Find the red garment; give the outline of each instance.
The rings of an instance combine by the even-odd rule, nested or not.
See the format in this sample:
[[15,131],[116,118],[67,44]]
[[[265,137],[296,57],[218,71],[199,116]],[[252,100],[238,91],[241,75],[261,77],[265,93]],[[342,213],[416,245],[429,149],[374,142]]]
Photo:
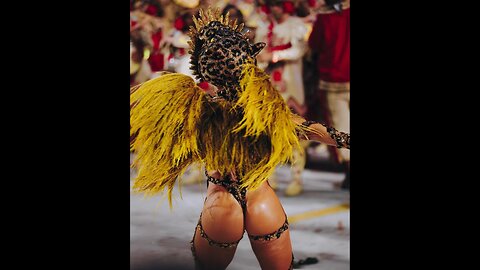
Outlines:
[[160,43],[163,37],[162,32],[160,28],[157,32],[153,33],[152,34],[151,36],[153,44],[153,50],[159,50],[160,46]]
[[175,29],[179,30],[179,32],[180,30],[181,32],[185,25],[185,23],[182,18],[183,17],[179,17],[175,19],[174,24]]
[[295,7],[293,2],[289,1],[286,1],[282,3],[282,7],[285,13],[287,13],[291,15],[293,15],[295,12]]
[[292,45],[289,41],[289,43],[276,46],[272,46],[270,49],[270,51],[277,51],[284,50],[288,49],[292,47]]
[[150,15],[153,16],[157,16],[158,10],[158,8],[154,5],[148,5],[148,6],[145,12]]
[[272,41],[273,39],[273,34],[274,22],[272,21],[270,21],[270,23],[268,27],[267,40],[267,49],[270,51],[276,51],[288,49],[292,47],[292,45],[290,42],[286,44],[283,44],[274,46]]
[[336,12],[323,14],[318,14],[310,36],[308,43],[313,52],[317,53],[317,66],[319,73],[319,79],[324,81],[333,82],[350,82],[350,7],[339,13]]
[[164,68],[164,56],[160,51],[160,42],[162,38],[162,31],[160,30],[155,33],[153,33],[151,37],[153,42],[153,46],[152,51],[148,60],[149,63],[151,68],[152,72],[162,71]]
[[164,55],[162,54],[158,51],[154,51],[150,56],[148,60],[152,72],[155,72],[162,71],[164,67]]

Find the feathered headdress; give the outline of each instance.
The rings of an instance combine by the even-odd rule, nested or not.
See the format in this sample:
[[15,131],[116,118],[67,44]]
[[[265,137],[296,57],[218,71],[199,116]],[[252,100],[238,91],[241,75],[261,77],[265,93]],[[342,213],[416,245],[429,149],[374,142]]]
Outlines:
[[229,15],[221,16],[218,9],[209,11],[200,10],[199,18],[193,17],[195,27],[190,28],[191,67],[199,80],[208,82],[218,87],[217,98],[212,100],[189,76],[176,73],[167,74],[146,82],[135,88],[131,98],[131,134],[137,136],[130,148],[137,153],[134,165],[139,168],[133,189],[151,194],[168,190],[169,201],[171,205],[172,190],[177,179],[191,163],[203,162],[208,170],[217,170],[224,176],[234,171],[242,186],[248,189],[255,189],[272,174],[276,166],[289,160],[295,147],[300,147],[297,134],[302,129],[291,120],[293,115],[278,91],[271,85],[269,76],[262,70],[255,66],[255,57],[265,44],[261,43],[253,44],[240,32],[243,26],[229,21]]

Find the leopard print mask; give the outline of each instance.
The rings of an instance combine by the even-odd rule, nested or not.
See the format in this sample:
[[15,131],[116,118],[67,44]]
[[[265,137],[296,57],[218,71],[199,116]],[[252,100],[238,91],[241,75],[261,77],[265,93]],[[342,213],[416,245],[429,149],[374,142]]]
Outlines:
[[251,44],[245,34],[242,34],[243,24],[237,25],[237,21],[230,22],[228,12],[224,18],[219,9],[212,10],[210,8],[206,13],[202,10],[199,11],[200,17],[197,19],[194,15],[193,19],[195,27],[191,26],[189,35],[191,39],[189,42],[191,58],[190,62],[193,73],[199,81],[205,81],[215,85],[219,90],[216,94],[223,99],[231,101],[236,99],[242,70],[242,65],[250,61],[255,62],[255,58],[260,51],[267,45],[263,42]]

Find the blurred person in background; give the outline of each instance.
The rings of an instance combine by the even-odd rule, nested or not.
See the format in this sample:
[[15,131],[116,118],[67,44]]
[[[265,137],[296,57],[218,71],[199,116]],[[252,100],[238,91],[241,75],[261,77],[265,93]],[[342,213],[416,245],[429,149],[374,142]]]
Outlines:
[[[277,89],[284,99],[289,107],[298,115],[304,116],[306,111],[304,91],[303,72],[303,59],[306,49],[307,27],[300,17],[295,16],[295,7],[293,1],[283,0],[265,0],[264,11],[269,14],[269,23],[265,24],[260,24],[256,32],[256,42],[265,42],[268,46],[258,55],[259,66],[265,68],[266,72],[270,75],[273,86]],[[298,196],[303,190],[303,183],[302,176],[306,162],[306,150],[310,142],[306,141],[302,143],[303,148],[295,151],[293,160],[291,166],[292,177],[285,191],[285,195],[290,196]],[[276,189],[278,183],[274,174],[269,180],[272,186]]]
[[167,24],[163,17],[162,17],[164,13],[162,7],[157,2],[150,0],[142,0],[138,1],[135,1],[133,5],[133,9],[130,14],[132,29],[131,31],[139,31],[140,35],[142,36],[145,43],[144,49],[145,55],[150,66],[151,71],[155,73],[163,70],[164,66],[164,55],[161,49],[161,44],[164,33],[163,30]]
[[170,34],[166,39],[165,44],[169,49],[168,62],[166,66],[166,70],[181,73],[194,77],[190,68],[190,54],[188,53],[189,47],[188,43],[187,43],[189,39],[188,35],[189,27],[193,25],[192,17],[195,13],[195,9],[184,9],[179,15],[175,21],[173,30]]
[[[312,104],[318,104],[311,107],[312,111],[319,111],[324,122],[350,133],[350,17],[350,0],[318,0],[316,10],[317,14],[313,29],[308,41],[309,46],[316,61],[319,82],[318,85],[317,95],[312,97]],[[350,152],[332,147],[328,147],[330,153],[333,160],[341,165],[346,177],[340,184],[340,188],[349,190],[350,186]]]
[[130,35],[130,87],[144,82],[154,77],[151,75],[153,74],[147,59],[145,59],[145,51],[146,43],[144,39],[141,34],[139,29],[132,31]]

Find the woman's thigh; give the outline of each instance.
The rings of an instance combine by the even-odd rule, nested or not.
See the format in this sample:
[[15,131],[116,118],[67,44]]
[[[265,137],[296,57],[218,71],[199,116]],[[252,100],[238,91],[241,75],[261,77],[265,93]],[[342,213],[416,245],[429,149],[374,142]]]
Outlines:
[[237,201],[222,187],[215,186],[210,188],[202,211],[200,221],[196,228],[193,244],[195,257],[201,269],[225,269],[230,263],[235,253],[237,244],[242,237],[244,232],[243,215],[242,209]]
[[284,210],[278,198],[273,190],[265,183],[255,191],[247,193],[247,208],[245,216],[245,226],[250,239],[252,248],[259,262],[262,269],[277,269],[286,270],[291,266],[292,260],[292,249],[290,237],[288,229],[288,224]]

